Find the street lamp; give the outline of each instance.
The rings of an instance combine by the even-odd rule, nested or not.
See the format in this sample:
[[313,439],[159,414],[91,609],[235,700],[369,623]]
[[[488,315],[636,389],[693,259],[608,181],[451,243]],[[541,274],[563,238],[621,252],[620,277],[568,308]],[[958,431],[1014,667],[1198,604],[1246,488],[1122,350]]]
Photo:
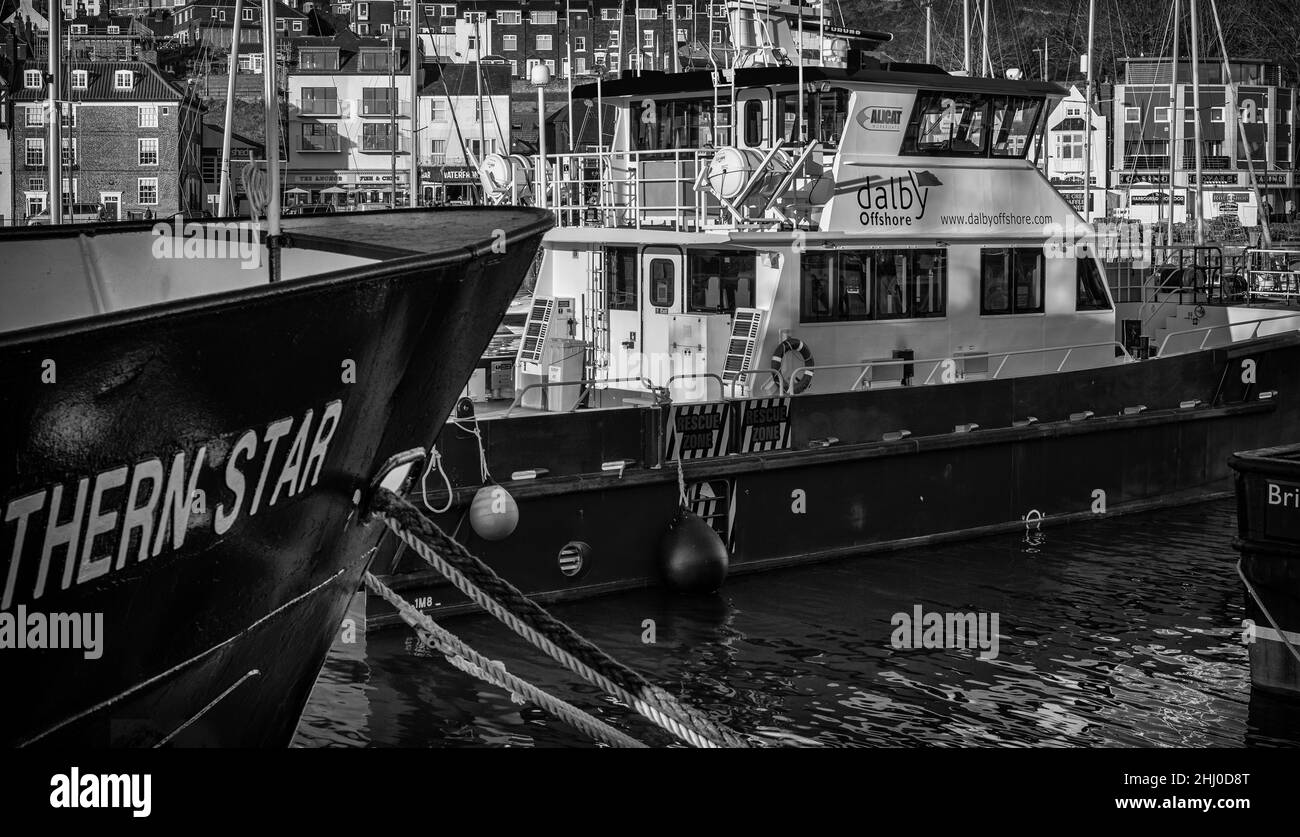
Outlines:
[[530,75],[530,81],[537,89],[538,113],[539,151],[538,178],[538,206],[544,209],[547,205],[546,190],[546,144],[544,120],[545,116],[544,103],[544,88],[550,81],[550,72],[546,64],[539,62],[533,66]]

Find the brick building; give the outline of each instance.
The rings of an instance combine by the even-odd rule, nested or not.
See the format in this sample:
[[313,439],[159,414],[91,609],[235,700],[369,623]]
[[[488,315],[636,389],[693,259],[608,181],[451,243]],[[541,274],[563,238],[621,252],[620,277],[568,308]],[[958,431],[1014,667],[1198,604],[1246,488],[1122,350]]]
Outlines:
[[[111,217],[122,219],[159,216],[201,210],[204,198],[200,164],[202,106],[198,99],[145,62],[71,61],[69,67],[62,138],[64,203],[83,202],[103,204]],[[23,85],[13,93],[15,119],[13,129],[15,213],[21,220],[45,210],[50,204],[47,163],[48,143],[44,71],[29,66],[19,74]]]

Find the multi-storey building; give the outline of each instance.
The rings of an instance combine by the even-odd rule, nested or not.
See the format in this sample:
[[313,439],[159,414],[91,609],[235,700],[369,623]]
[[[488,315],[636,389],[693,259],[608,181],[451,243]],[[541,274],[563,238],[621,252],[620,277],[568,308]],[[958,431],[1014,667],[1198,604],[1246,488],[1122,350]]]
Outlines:
[[393,188],[395,170],[399,198],[405,195],[409,182],[412,124],[412,90],[408,68],[408,51],[399,39],[394,45],[388,39],[341,36],[330,38],[305,38],[297,41],[297,60],[288,74],[287,188],[303,189],[306,202],[322,202],[322,190],[337,196],[344,189],[356,203],[377,203],[387,200]]
[[1085,134],[1091,121],[1092,138],[1090,154],[1091,158],[1090,180],[1092,201],[1092,217],[1100,217],[1107,213],[1106,197],[1110,181],[1108,150],[1107,118],[1094,107],[1087,109],[1084,93],[1076,86],[1072,86],[1068,96],[1060,100],[1048,115],[1046,125],[1046,176],[1062,195],[1080,212],[1084,210],[1085,198],[1084,181],[1086,165],[1085,156]]
[[[0,73],[0,227],[11,225],[14,221],[13,201],[14,191],[13,164],[11,131],[12,127],[9,120],[10,108],[8,85],[3,73]],[[4,66],[5,61],[0,61],[0,67]],[[3,27],[0,27],[0,34],[3,34]]]
[[[71,61],[67,68],[67,85],[61,138],[63,170],[63,203],[86,202],[103,204],[111,218],[141,218],[197,211],[203,207],[203,186],[200,169],[201,103],[189,92],[162,75],[155,66],[143,62]],[[50,206],[52,184],[48,183],[48,121],[44,69],[28,65],[20,74],[23,87],[13,92],[16,213],[21,220],[37,214]]]
[[[1189,208],[1197,206],[1198,191],[1201,217],[1212,218],[1223,212],[1236,213],[1244,225],[1258,224],[1258,209],[1248,171],[1253,164],[1256,182],[1275,216],[1284,213],[1288,201],[1298,201],[1294,170],[1296,89],[1285,84],[1281,67],[1258,60],[1236,60],[1229,63],[1231,78],[1226,80],[1222,61],[1201,61],[1199,68],[1201,147],[1196,149],[1192,62],[1180,61],[1175,79],[1171,60],[1156,58],[1123,58],[1122,82],[1116,85],[1114,94],[1112,180],[1120,190],[1120,206],[1127,206],[1130,217],[1148,221],[1168,218],[1172,161],[1173,221],[1183,222],[1189,219]],[[1195,170],[1198,150],[1203,170],[1198,190]]]
[[[421,180],[421,200],[426,204],[472,201],[478,191],[478,174],[473,162],[493,153],[509,153],[511,146],[511,81],[507,66],[496,64],[469,65],[444,64],[429,66],[424,86],[419,95],[417,152],[419,156]],[[476,69],[481,71],[481,77],[476,77]]]
[[[217,209],[220,186],[220,175],[223,134],[223,126],[205,122],[203,126],[201,157],[201,167],[206,209],[215,214],[220,214]],[[246,194],[242,176],[243,168],[252,162],[265,160],[265,145],[232,131],[231,136],[230,190],[235,204],[235,215],[247,214]]]

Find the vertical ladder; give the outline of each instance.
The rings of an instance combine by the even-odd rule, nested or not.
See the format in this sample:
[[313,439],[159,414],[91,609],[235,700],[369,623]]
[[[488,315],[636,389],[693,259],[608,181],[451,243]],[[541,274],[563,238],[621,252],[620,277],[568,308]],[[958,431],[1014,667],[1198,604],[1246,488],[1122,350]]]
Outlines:
[[608,313],[606,307],[606,283],[605,252],[602,247],[595,247],[589,253],[589,278],[586,310],[584,314],[584,333],[585,341],[584,360],[587,380],[596,380],[599,372],[608,369],[610,355]]

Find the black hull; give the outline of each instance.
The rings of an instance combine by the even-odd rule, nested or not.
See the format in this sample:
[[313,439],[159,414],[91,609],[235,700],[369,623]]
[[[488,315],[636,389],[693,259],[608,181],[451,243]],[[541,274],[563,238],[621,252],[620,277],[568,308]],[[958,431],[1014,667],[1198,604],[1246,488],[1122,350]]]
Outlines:
[[[382,534],[382,526],[361,516],[357,504],[386,457],[431,443],[517,288],[550,221],[542,213],[471,211],[393,215],[393,225],[418,229],[437,240],[440,221],[455,218],[474,238],[344,271],[0,336],[0,510],[40,493],[42,506],[28,517],[26,544],[15,563],[16,521],[2,524],[0,582],[13,578],[4,612],[103,613],[102,657],[88,660],[79,650],[0,649],[5,681],[0,737],[7,745],[286,746],[347,606]],[[81,479],[89,495],[106,485],[98,511],[119,517],[84,551],[94,500],[86,499],[75,558],[57,544],[42,567],[55,486],[63,486],[61,520],[68,521]],[[133,531],[126,528],[130,489],[165,491],[179,460],[188,518],[166,494]],[[510,246],[493,252],[494,232],[504,226]],[[57,362],[55,383],[41,381],[46,359]],[[154,460],[162,464],[160,484],[147,479]],[[326,248],[344,254],[352,244],[335,239]],[[376,256],[370,242],[357,244],[358,255]],[[137,545],[147,531],[155,540],[142,554]],[[187,491],[192,472],[201,502]]]
[[[993,381],[797,397],[790,404],[791,450],[685,461],[683,469],[688,489],[704,481],[729,500],[696,508],[721,513],[717,528],[731,542],[731,574],[953,539],[1040,526],[1221,496],[1231,488],[1228,458],[1233,452],[1300,438],[1300,334],[1111,368]],[[519,503],[519,528],[507,539],[493,543],[476,537],[464,513],[475,486],[457,491],[457,505],[437,522],[519,587],[544,600],[568,599],[661,582],[659,545],[679,502],[675,463],[639,468],[659,448],[662,419],[654,408],[484,421],[489,467],[495,475],[528,468],[550,469],[543,479],[503,483]],[[407,597],[441,612],[464,610],[463,601],[408,554],[398,554],[387,546],[375,568],[388,571]],[[452,428],[440,442],[456,484],[474,484],[477,449]],[[587,567],[571,579],[561,572],[556,556],[572,540],[589,545]],[[395,623],[383,602],[371,601],[369,622],[377,627]],[[600,471],[600,462],[634,459],[623,475]],[[904,428],[913,434],[897,442],[870,441]],[[837,436],[834,447],[809,448],[810,441]],[[1254,361],[1255,383],[1243,381],[1246,360]],[[953,432],[956,425],[979,424],[974,432]],[[1032,415],[1037,424],[1014,426]],[[1120,415],[1142,404],[1144,412]]]

